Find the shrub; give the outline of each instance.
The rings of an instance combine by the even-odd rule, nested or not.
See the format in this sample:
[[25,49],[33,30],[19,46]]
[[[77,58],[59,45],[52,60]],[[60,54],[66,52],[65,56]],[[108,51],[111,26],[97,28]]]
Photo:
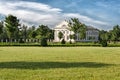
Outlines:
[[64,39],[62,39],[61,44],[65,44],[66,43]]
[[69,43],[72,44],[72,43],[71,39]]
[[41,46],[47,46],[48,44],[47,43],[47,39],[46,38],[42,38],[41,41]]
[[105,40],[101,41],[102,47],[107,47],[107,42],[108,41]]

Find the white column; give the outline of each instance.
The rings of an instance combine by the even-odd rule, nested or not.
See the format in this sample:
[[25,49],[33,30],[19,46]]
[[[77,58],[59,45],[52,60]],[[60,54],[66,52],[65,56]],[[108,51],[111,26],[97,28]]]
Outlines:
[[58,36],[59,31],[57,30],[55,30],[55,41],[58,42],[59,41]]
[[67,41],[67,31],[65,29],[65,41]]

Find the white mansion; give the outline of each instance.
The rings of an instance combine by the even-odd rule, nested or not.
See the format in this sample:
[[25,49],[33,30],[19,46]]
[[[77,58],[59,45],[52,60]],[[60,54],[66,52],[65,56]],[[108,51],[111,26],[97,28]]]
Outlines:
[[[72,31],[70,31],[70,27],[68,27],[68,23],[65,21],[64,21],[58,25],[54,28],[54,42],[60,42],[61,41],[58,36],[59,32],[62,32],[63,34],[63,39],[67,42],[71,41],[70,40],[70,35],[72,35],[75,33]],[[79,34],[75,34],[76,35],[76,39],[74,40],[75,39],[71,39],[72,42],[77,41],[89,42],[92,41],[98,41],[99,34],[99,30],[90,26],[87,26],[86,34],[86,38],[81,40],[79,37]]]

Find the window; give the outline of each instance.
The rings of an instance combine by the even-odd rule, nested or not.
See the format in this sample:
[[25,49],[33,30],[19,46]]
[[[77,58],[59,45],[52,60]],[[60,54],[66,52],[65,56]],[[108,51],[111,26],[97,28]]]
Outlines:
[[69,31],[67,31],[67,34],[69,34]]
[[61,31],[63,32],[64,35],[65,33],[65,31]]
[[69,36],[67,36],[67,40],[69,40]]

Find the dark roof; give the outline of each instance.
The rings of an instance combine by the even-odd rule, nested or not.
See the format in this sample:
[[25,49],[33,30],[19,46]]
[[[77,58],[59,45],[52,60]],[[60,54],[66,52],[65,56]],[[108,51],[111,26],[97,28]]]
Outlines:
[[87,26],[87,30],[98,30],[98,31],[100,30],[91,26]]

